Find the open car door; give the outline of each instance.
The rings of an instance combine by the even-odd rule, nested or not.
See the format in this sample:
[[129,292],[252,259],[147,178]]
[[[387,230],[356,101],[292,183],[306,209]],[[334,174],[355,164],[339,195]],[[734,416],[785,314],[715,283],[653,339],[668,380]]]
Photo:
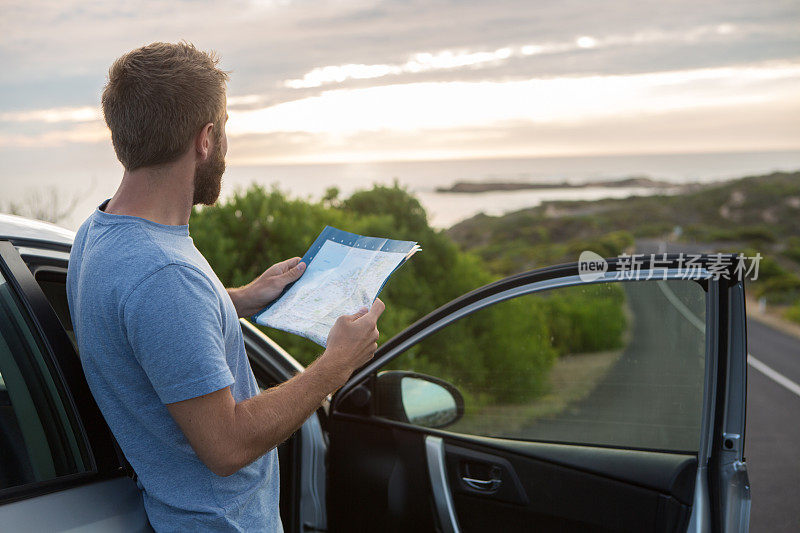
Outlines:
[[661,256],[657,266],[631,268],[630,257],[608,260],[607,267],[586,273],[577,263],[532,271],[482,287],[438,309],[380,347],[373,360],[357,372],[332,400],[328,427],[330,436],[328,507],[330,531],[687,531],[746,531],[751,499],[743,455],[746,378],[746,338],[743,282],[734,278],[734,256],[696,256],[689,266],[680,256]]

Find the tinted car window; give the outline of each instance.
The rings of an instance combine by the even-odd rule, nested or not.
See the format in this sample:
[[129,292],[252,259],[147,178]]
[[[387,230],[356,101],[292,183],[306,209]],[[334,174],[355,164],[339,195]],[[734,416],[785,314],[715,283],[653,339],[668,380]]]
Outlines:
[[66,275],[62,273],[45,271],[36,272],[35,278],[59,319],[73,344],[77,353],[77,347],[66,295]]
[[0,450],[0,490],[55,478],[88,470],[90,463],[82,436],[74,421],[75,417],[46,354],[40,338],[28,322],[24,309],[6,280],[0,274]]
[[393,362],[390,368],[421,373],[441,378],[458,388],[465,400],[464,417],[444,430],[491,437],[676,451],[697,451],[699,444],[704,379],[706,294],[702,286],[691,280],[653,281],[614,282],[564,287],[525,295],[486,307],[449,325],[410,348]]

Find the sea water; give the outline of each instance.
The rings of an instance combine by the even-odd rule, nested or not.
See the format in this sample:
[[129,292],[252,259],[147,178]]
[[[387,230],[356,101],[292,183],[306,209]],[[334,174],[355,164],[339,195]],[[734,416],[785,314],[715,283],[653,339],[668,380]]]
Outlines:
[[[329,187],[337,187],[342,197],[375,184],[391,184],[396,181],[418,197],[428,212],[430,221],[434,226],[443,228],[481,212],[494,215],[537,205],[546,200],[593,199],[657,193],[661,189],[591,187],[488,192],[473,194],[435,192],[438,187],[447,188],[459,181],[486,182],[587,183],[637,176],[645,176],[675,184],[704,183],[783,170],[788,171],[800,169],[800,151],[750,152],[589,156],[355,163],[240,166],[230,156],[223,182],[223,199],[255,182],[267,187],[276,186],[293,197],[319,199]],[[56,191],[65,200],[78,196],[73,210],[60,224],[73,229],[104,199],[113,194],[122,175],[122,168],[110,155],[99,158],[66,156],[51,170],[47,161],[9,162],[0,167],[0,187],[2,200],[21,199],[38,191]]]

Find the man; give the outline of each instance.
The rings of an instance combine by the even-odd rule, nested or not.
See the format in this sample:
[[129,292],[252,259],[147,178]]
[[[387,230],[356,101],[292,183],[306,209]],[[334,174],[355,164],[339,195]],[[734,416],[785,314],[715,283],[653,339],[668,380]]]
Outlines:
[[115,196],[100,205],[78,230],[71,255],[67,280],[68,299],[84,371],[94,397],[138,478],[148,516],[157,531],[281,531],[278,506],[279,480],[276,446],[289,437],[352,372],[374,355],[378,334],[376,323],[385,306],[379,301],[351,316],[340,317],[330,333],[325,352],[302,373],[283,384],[260,394],[247,358],[238,318],[251,315],[279,295],[286,284],[300,278],[305,266],[295,257],[272,266],[246,287],[226,290],[189,237],[188,221],[193,204],[214,204],[220,192],[226,150],[226,73],[217,68],[218,59],[187,44],[154,43],[123,55],[112,65],[101,101],[117,156],[126,170]]

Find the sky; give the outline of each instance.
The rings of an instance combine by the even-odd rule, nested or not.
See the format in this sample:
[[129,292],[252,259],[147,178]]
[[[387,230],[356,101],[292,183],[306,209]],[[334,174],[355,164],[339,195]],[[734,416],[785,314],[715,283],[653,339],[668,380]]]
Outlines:
[[228,89],[228,165],[384,161],[721,151],[796,150],[800,147],[800,2],[793,0],[554,1],[345,1],[237,0],[226,2],[141,0],[132,2],[3,0],[0,33],[0,181],[34,180],[83,168],[111,168],[116,162],[98,104],[109,66],[122,53],[150,42],[187,40],[204,50],[216,50],[223,69],[232,71]]

